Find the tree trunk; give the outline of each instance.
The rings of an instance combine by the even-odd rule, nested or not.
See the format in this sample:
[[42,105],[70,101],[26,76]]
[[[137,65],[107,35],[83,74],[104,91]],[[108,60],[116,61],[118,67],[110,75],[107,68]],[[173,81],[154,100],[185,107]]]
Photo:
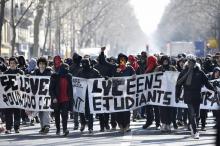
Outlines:
[[14,0],[11,0],[11,25],[10,23],[12,30],[12,36],[11,45],[12,49],[11,52],[11,56],[14,56],[15,45],[16,39],[16,27],[14,21]]
[[56,26],[55,39],[56,43],[55,41],[56,56],[58,54],[60,54],[60,46],[61,48],[60,43],[60,32],[61,22],[60,13],[59,2],[61,1],[57,1],[56,8],[56,15],[55,13],[56,17]]
[[4,13],[5,5],[6,1],[5,0],[1,0],[1,4],[0,13],[0,57],[1,55],[2,41],[2,28],[4,21]]
[[14,56],[15,54],[14,55],[15,51],[14,53],[15,49],[16,37],[16,27],[14,26],[12,26],[12,43],[11,41],[12,50],[11,55]]
[[32,50],[33,54],[32,53],[30,57],[38,57],[39,55],[39,28],[40,22],[42,18],[42,16],[44,12],[44,5],[46,2],[46,0],[39,0],[38,8],[37,10],[37,14],[34,20],[34,41],[33,52]]
[[43,48],[44,51],[45,49],[45,48],[47,40],[48,33],[50,25],[51,17],[51,3],[53,2],[49,1],[48,7],[48,11],[47,22],[46,32],[45,37]]

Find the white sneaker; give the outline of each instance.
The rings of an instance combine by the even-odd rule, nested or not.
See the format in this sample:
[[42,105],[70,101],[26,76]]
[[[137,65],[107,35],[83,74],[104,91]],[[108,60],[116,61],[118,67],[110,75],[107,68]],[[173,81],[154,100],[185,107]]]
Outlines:
[[161,132],[165,132],[165,129],[166,125],[162,123],[161,127],[160,131],[161,129]]
[[170,125],[166,125],[166,128],[165,128],[167,132],[171,132],[171,126]]
[[194,135],[194,139],[199,139],[199,132],[196,132]]

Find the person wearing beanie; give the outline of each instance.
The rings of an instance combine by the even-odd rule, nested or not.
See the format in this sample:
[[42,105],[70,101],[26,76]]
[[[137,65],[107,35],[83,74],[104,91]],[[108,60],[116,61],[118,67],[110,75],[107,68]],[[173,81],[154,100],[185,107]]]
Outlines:
[[176,101],[178,104],[181,95],[182,89],[183,86],[184,93],[183,95],[184,103],[187,104],[189,113],[189,120],[192,138],[199,139],[199,133],[197,129],[197,124],[196,122],[199,118],[200,112],[201,92],[201,88],[205,85],[208,89],[216,92],[216,90],[210,83],[204,72],[203,72],[199,66],[196,62],[196,57],[193,55],[188,55],[187,58],[188,61],[187,62],[184,70],[179,74],[176,84]]

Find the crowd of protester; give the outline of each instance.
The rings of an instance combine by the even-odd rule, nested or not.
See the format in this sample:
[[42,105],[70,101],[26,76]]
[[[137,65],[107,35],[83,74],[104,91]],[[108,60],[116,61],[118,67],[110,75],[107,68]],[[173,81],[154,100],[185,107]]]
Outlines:
[[[196,57],[193,55],[180,54],[177,56],[168,56],[164,54],[157,54],[151,55],[144,51],[139,55],[136,56],[132,55],[119,54],[117,58],[113,57],[107,58],[105,55],[105,47],[103,47],[97,59],[92,60],[89,55],[81,56],[75,52],[71,58],[64,59],[62,60],[60,56],[56,56],[51,60],[47,60],[45,57],[33,58],[29,60],[25,60],[23,56],[4,58],[0,57],[0,72],[4,74],[20,74],[39,76],[51,76],[50,80],[49,93],[51,97],[51,108],[55,111],[53,112],[40,111],[30,118],[27,111],[15,108],[1,109],[1,121],[5,124],[5,128],[1,126],[0,131],[1,133],[5,130],[5,134],[10,134],[13,128],[15,133],[20,133],[20,124],[27,125],[25,124],[33,125],[35,122],[40,124],[41,128],[39,132],[41,134],[47,134],[50,129],[50,124],[51,120],[55,119],[56,130],[56,134],[60,136],[60,115],[62,119],[63,136],[67,136],[69,134],[68,125],[67,127],[69,117],[73,119],[74,125],[73,129],[76,130],[84,131],[87,124],[89,133],[93,134],[93,127],[94,117],[98,118],[100,122],[100,132],[111,130],[114,131],[118,128],[123,133],[130,131],[130,120],[134,122],[140,119],[146,119],[146,123],[143,125],[143,129],[148,129],[154,123],[157,130],[160,130],[164,133],[170,133],[173,129],[177,129],[180,127],[184,127],[189,130],[195,139],[199,139],[199,126],[202,131],[206,131],[207,115],[209,110],[200,109],[201,89],[204,85],[209,89],[215,91],[217,94],[217,88],[220,84],[212,84],[208,81],[220,78],[220,53],[216,53],[214,56],[210,55],[200,58]],[[132,111],[132,115],[130,111],[106,114],[106,113],[94,115],[90,113],[88,92],[86,93],[85,110],[84,114],[73,111],[72,77],[77,77],[89,79],[94,78],[103,78],[108,79],[112,77],[119,77],[132,76],[161,71],[176,71],[180,72],[176,85],[176,103],[182,98],[187,105],[188,109],[172,107],[167,107],[151,105],[148,105]],[[220,119],[218,111],[211,111],[215,119],[215,126],[212,128],[220,129],[218,124]],[[183,97],[181,97],[182,87],[184,92]]]

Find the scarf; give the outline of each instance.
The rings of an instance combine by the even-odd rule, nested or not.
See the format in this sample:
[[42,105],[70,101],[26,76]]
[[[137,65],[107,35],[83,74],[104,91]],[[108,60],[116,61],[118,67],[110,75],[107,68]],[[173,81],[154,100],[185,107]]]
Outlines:
[[131,65],[134,69],[136,72],[139,67],[139,63],[138,65],[137,60],[134,56],[130,55],[129,54],[128,60],[131,64]]
[[184,81],[186,81],[186,85],[191,85],[192,78],[193,74],[193,69],[188,69],[187,73],[177,81],[177,85],[181,85]]
[[121,65],[120,63],[119,68],[122,70],[120,71],[124,71],[126,69],[126,65]]

